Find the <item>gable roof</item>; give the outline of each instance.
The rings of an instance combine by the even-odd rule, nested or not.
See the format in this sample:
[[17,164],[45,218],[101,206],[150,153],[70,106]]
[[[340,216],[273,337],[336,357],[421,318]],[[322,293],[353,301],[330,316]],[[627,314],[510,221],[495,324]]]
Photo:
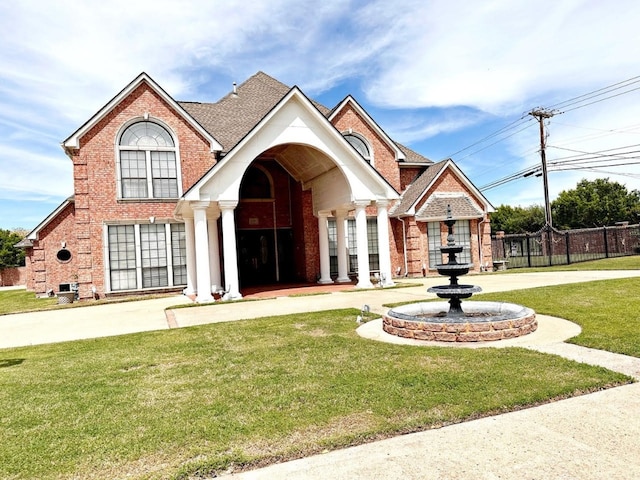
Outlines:
[[223,154],[229,152],[250,130],[256,126],[290,90],[289,87],[262,72],[258,72],[216,103],[184,102],[178,102],[187,112],[195,118],[211,133],[221,142]]
[[33,240],[38,240],[39,234],[44,228],[67,208],[71,204],[75,203],[74,195],[66,199],[39,224],[22,240],[14,246],[19,247],[27,248],[33,246]]
[[473,203],[468,195],[462,193],[454,195],[441,195],[435,194],[429,198],[425,204],[415,213],[416,219],[424,221],[442,221],[446,219],[448,208],[450,208],[452,217],[456,219],[465,219],[478,218],[483,216],[484,212]]
[[145,73],[143,72],[131,82],[86,122],[66,139],[61,143],[65,150],[79,148],[81,137],[85,134],[107,115],[129,95],[142,84],[145,83],[153,90],[197,131],[209,142],[211,151],[218,151],[223,148],[214,137],[192,116],[177,102],[152,79]]
[[400,216],[407,215],[408,213],[421,196],[427,191],[430,186],[443,170],[446,166],[446,161],[442,161],[428,167],[426,171],[421,174],[405,191],[402,195],[401,200],[390,210],[389,215],[392,216]]
[[368,114],[350,94],[346,98],[332,110],[327,117],[329,121],[332,121],[338,113],[339,113],[349,105],[356,111],[358,115],[364,119],[372,128],[376,133],[394,152],[396,161],[405,161],[405,156],[404,152]]
[[416,214],[415,209],[418,202],[425,196],[432,186],[445,170],[450,169],[467,188],[471,192],[483,203],[483,207],[488,213],[494,210],[493,206],[457,166],[451,159],[446,159],[430,166],[405,190],[400,201],[390,210],[389,215],[395,217],[410,216]]
[[[222,144],[222,153],[228,153],[291,91],[290,87],[263,72],[259,71],[215,103],[191,102],[183,101],[177,102]],[[393,141],[355,100],[349,95],[339,104],[331,110],[312,99],[308,99],[329,121],[350,102],[356,110],[396,152],[396,158],[403,164],[415,164],[422,165],[434,163],[432,161],[405,146]]]
[[[331,136],[340,140],[351,153],[360,160],[363,159],[344,138],[340,132],[331,124],[324,113],[317,108],[317,104],[308,98],[298,87],[294,86],[274,105],[235,143],[223,158],[216,163],[193,185],[184,193],[175,210],[180,210],[183,199],[196,200],[200,190],[208,181],[231,162],[233,157],[248,143],[281,111],[290,103],[297,101],[305,111],[309,112],[317,121],[316,127],[326,127],[326,132]],[[384,190],[388,198],[396,199],[400,196],[386,178],[371,165],[367,162],[362,162],[362,166],[371,174],[371,179]],[[306,179],[292,173],[292,165],[282,165],[293,177],[302,182],[311,180],[320,176],[328,171],[323,165],[319,165],[317,170],[312,169],[310,177]]]

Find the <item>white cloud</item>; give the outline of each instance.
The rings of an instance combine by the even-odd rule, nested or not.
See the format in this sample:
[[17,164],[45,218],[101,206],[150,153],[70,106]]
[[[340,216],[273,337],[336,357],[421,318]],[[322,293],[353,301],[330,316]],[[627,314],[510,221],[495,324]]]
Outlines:
[[[0,61],[0,183],[5,196],[58,195],[65,198],[71,185],[70,166],[58,145],[139,73],[146,70],[175,99],[213,101],[229,91],[231,80],[240,82],[260,69],[290,85],[297,84],[312,97],[344,82],[366,93],[359,103],[394,110],[393,124],[384,126],[398,141],[412,143],[460,132],[459,149],[479,139],[473,128],[492,118],[510,119],[538,104],[544,106],[638,74],[637,59],[640,55],[639,2],[621,0],[614,5],[584,0],[551,1],[499,0],[472,3],[455,0],[352,1],[274,0],[253,2],[204,0],[177,3],[170,0],[115,0],[103,2],[25,0],[0,3],[0,27],[3,33]],[[536,139],[534,130],[508,140],[480,157],[466,159],[461,166],[484,183],[535,161]],[[583,125],[606,129],[614,125],[630,125],[632,117],[638,118],[634,102],[620,102],[614,115],[601,113],[601,123]],[[524,186],[508,198],[529,195]],[[585,120],[599,110],[583,110]],[[554,126],[551,139],[562,131]],[[62,180],[51,183],[52,173]]]

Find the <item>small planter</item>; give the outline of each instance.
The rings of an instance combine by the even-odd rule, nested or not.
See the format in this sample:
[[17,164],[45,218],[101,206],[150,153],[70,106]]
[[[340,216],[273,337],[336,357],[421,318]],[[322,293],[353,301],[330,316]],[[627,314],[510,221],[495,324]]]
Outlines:
[[58,292],[57,295],[58,300],[58,304],[69,304],[73,303],[75,295],[75,292],[69,291],[71,292]]
[[497,261],[493,261],[493,265],[494,271],[502,271],[507,270],[507,268],[508,260],[495,260]]

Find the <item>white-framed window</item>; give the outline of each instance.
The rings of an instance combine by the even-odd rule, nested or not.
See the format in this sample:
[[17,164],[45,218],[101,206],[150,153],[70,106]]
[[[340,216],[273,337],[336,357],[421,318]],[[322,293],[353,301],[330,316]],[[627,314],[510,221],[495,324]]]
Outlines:
[[157,123],[149,121],[139,121],[128,126],[121,134],[118,143],[118,173],[120,198],[127,199],[155,199],[178,198],[180,194],[180,180],[177,149],[174,139],[168,130]]
[[367,140],[362,136],[352,132],[350,132],[343,135],[346,140],[350,143],[367,162],[372,163],[372,150]]
[[[429,269],[436,269],[436,264],[448,263],[448,256],[441,254],[440,248],[443,244],[441,237],[441,222],[428,222],[427,228],[429,257]],[[455,256],[458,263],[471,263],[471,243],[470,224],[469,220],[457,220],[453,228],[453,232],[456,245],[464,247],[462,251]]]
[[107,271],[110,291],[121,291],[180,286],[186,285],[186,252],[185,229],[184,224],[174,223],[169,224],[160,223],[148,224],[106,225],[106,250],[108,254]]
[[[369,255],[369,269],[372,271],[379,271],[379,266],[378,231],[376,218],[367,218],[367,236]],[[357,257],[357,247],[356,224],[355,219],[349,218],[347,221],[347,236],[348,258],[348,272],[354,274],[358,272]],[[338,266],[337,257],[338,253],[337,246],[337,234],[336,219],[330,218],[328,222],[329,248],[331,275],[338,275]]]

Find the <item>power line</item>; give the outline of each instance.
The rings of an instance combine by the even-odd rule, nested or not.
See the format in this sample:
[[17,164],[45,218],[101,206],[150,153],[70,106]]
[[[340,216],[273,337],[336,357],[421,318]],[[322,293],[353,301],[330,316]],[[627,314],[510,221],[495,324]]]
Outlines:
[[[552,222],[548,196],[548,176],[545,150],[546,138],[544,131],[544,122],[555,115],[578,109],[616,97],[624,95],[640,89],[640,86],[628,89],[640,82],[640,76],[636,76],[553,105],[551,109],[536,108],[527,114],[537,119],[540,127],[540,143],[541,167],[536,166],[527,168],[494,181],[480,188],[481,192],[521,178],[525,178],[534,174],[544,176],[545,202],[545,211],[548,223]],[[568,156],[548,163],[553,167],[553,171],[588,169],[594,170],[594,166],[586,166],[590,163],[600,162],[601,166],[609,161],[608,167],[636,165],[637,156],[626,156],[640,152],[635,151],[619,151],[628,148],[632,148],[640,145],[624,146],[592,153],[577,151],[578,155]],[[507,126],[512,126],[523,120],[524,116]],[[488,137],[473,144],[474,146],[486,141]],[[494,145],[501,140],[479,150],[480,151]],[[607,153],[618,151],[614,154]],[[467,157],[475,153],[471,152]],[[562,111],[557,109],[566,108]],[[571,152],[571,149],[564,149]]]
[[637,76],[612,84],[582,95],[558,103],[551,106],[550,108],[559,110],[578,103],[589,100],[596,97],[610,93],[610,92],[624,88],[634,84],[640,82],[640,76]]

